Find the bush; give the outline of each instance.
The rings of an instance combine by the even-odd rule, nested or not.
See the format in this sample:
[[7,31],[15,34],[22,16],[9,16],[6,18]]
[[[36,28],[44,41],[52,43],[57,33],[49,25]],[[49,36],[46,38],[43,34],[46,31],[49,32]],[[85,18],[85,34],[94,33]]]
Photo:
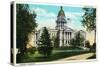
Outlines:
[[87,48],[91,48],[90,43],[88,40],[86,42],[85,40],[85,45]]
[[92,51],[96,51],[96,43],[93,43],[92,47],[91,48]]
[[32,48],[28,48],[27,51],[27,52],[31,52],[29,53],[34,54],[36,50],[36,48],[34,47],[30,47]]
[[39,53],[45,56],[50,56],[52,52],[53,48],[54,47],[48,46],[40,46],[42,47],[38,47],[38,49]]

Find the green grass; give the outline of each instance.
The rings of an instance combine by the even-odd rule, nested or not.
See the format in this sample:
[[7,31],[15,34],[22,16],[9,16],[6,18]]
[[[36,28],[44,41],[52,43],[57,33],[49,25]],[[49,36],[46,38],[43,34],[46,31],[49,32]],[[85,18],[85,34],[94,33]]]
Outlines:
[[65,47],[53,48],[56,50],[82,50],[82,49],[78,47],[71,46],[67,47],[69,46]]
[[[54,49],[51,56],[45,56],[38,53],[38,51],[37,51],[33,54],[29,52],[28,52],[24,55],[17,55],[17,63],[22,63],[35,62],[39,62],[52,61],[61,59],[67,57],[78,55],[86,53],[89,53],[89,51],[73,51],[76,50],[83,50],[79,48],[77,48],[73,47],[75,48],[71,47],[60,47],[62,48],[58,48]],[[67,50],[74,50],[70,52],[70,51]],[[65,50],[66,50],[66,51],[65,52]],[[57,51],[58,51],[58,52],[57,53]]]

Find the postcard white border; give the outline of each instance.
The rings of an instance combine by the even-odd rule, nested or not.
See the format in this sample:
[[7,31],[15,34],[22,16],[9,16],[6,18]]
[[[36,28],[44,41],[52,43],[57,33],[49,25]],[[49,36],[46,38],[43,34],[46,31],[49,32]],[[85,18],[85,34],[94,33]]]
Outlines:
[[[98,9],[97,8],[97,6],[95,5],[74,5],[76,4],[72,5],[61,3],[49,3],[45,2],[41,3],[39,2],[25,1],[14,1],[13,5],[14,3],[14,15],[13,13],[14,21],[14,31],[13,29],[14,35],[14,42],[13,47],[14,45],[13,49],[14,47],[14,57],[13,55],[14,60],[13,58],[14,64],[13,62],[14,66],[16,66],[23,65],[21,66],[25,65],[29,65],[40,64],[59,64],[57,63],[62,64],[63,63],[76,62],[74,63],[79,62],[88,62],[89,60],[89,62],[93,61],[97,61],[98,56],[97,58],[98,51],[97,50],[97,44],[96,47],[96,59],[80,60],[72,60],[68,61],[54,62],[37,62],[23,63],[16,63],[16,4],[31,4],[44,5],[48,5],[61,6],[68,6],[81,7],[86,6],[94,8]],[[96,33],[96,45],[97,43],[97,31]],[[97,14],[96,16],[96,21],[97,19]],[[97,20],[96,22],[96,27],[97,25]],[[97,12],[96,11],[96,13],[97,13]]]

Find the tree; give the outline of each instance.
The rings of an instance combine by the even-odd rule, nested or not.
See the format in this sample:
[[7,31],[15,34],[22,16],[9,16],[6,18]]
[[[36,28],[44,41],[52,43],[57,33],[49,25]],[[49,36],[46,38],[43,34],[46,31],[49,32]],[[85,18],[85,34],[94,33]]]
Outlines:
[[89,40],[85,41],[85,47],[90,48],[91,48],[90,42],[88,41]]
[[34,11],[33,10],[33,15],[31,12],[30,14],[29,6],[26,4],[16,4],[16,30],[17,32],[16,37],[17,47],[23,55],[24,52],[25,54],[26,49],[26,45],[28,41],[28,34],[33,32],[34,31],[35,31],[36,26],[37,28],[36,19],[35,21],[36,15]]
[[93,43],[92,48],[91,46],[91,50],[96,51],[96,43]]
[[76,42],[75,38],[74,38],[70,40],[70,44],[71,46],[75,46],[76,44],[75,40]]
[[78,31],[73,39],[71,39],[70,43],[71,45],[76,47],[81,46],[83,46],[84,38],[81,34],[80,31],[79,32]]
[[[85,12],[83,16],[81,17],[83,17],[82,22],[83,26],[86,27],[87,30],[89,31],[93,31],[94,29],[95,33],[95,39],[96,37],[96,8],[83,8],[83,9]],[[95,43],[96,38],[94,41]]]
[[46,27],[45,28],[44,26],[43,31],[40,38],[38,42],[38,52],[43,55],[46,56],[50,56],[52,52],[52,48],[53,49],[50,37],[50,35]]

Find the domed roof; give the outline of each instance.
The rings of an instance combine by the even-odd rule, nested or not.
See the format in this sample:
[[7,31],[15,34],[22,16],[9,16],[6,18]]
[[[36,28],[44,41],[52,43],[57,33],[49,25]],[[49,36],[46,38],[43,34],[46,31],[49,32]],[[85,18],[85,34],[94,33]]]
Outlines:
[[58,14],[58,17],[61,16],[65,17],[65,14],[62,6],[61,5],[60,10]]

